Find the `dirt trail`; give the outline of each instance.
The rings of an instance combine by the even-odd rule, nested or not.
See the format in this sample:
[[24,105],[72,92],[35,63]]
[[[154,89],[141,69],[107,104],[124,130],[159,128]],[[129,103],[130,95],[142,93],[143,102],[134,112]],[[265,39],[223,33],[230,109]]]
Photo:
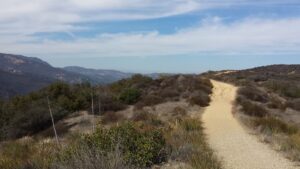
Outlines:
[[215,150],[218,157],[223,161],[225,169],[299,169],[300,167],[298,167],[265,144],[258,141],[255,135],[250,135],[239,123],[232,115],[232,103],[235,99],[237,88],[231,85],[215,81],[212,81],[214,88],[211,105],[206,109],[203,118],[206,133],[208,136],[208,140],[213,150]]

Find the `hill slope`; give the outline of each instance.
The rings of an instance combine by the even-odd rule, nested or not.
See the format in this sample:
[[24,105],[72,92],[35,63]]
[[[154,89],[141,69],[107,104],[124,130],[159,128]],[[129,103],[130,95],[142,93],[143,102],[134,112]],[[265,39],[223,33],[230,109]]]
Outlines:
[[114,70],[95,69],[91,69],[75,66],[70,66],[68,67],[64,67],[63,69],[69,72],[71,72],[83,75],[87,77],[93,81],[97,83],[106,84],[112,83],[122,79],[128,78],[132,76],[134,74],[130,73],[126,73]]
[[0,98],[9,98],[18,95],[26,94],[33,91],[40,89],[56,81],[62,81],[70,83],[79,83],[87,81],[94,84],[101,83],[103,84],[110,83],[130,76],[125,73],[120,72],[107,70],[102,72],[98,72],[91,70],[82,68],[80,69],[70,68],[65,68],[66,70],[59,68],[54,67],[49,64],[41,59],[19,55],[6,54],[0,53]]
[[50,84],[56,81],[63,81],[71,83],[79,83],[88,80],[88,78],[81,75],[66,71],[62,69],[53,67],[49,64],[37,58],[21,56],[22,55],[2,54],[0,52],[0,75],[1,73],[0,80],[0,98],[8,98],[16,95],[28,93],[32,91],[37,90]]

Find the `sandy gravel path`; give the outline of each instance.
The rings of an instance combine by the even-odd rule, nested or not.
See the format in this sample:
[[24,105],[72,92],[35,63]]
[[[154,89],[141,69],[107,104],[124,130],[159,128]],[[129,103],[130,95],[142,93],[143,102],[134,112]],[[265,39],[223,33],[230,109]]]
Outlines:
[[206,133],[208,136],[208,140],[212,148],[224,163],[224,168],[227,169],[299,169],[300,167],[295,165],[265,144],[258,141],[257,136],[250,135],[239,123],[232,115],[232,103],[235,99],[237,88],[231,85],[215,81],[212,81],[214,88],[211,105],[206,109],[203,118]]

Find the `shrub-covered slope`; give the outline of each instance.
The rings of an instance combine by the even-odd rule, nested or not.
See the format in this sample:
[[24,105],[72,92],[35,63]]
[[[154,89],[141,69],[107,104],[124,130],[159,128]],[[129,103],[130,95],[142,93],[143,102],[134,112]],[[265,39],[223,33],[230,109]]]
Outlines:
[[129,105],[134,105],[136,109],[140,109],[145,106],[150,106],[169,101],[174,101],[182,99],[186,99],[192,104],[203,106],[207,106],[210,100],[208,96],[211,92],[212,87],[209,80],[196,76],[173,76],[163,77],[155,80],[141,75],[136,75],[131,78],[124,80],[105,86],[92,86],[88,83],[78,84],[69,84],[62,82],[55,83],[36,92],[23,96],[18,96],[6,101],[1,102],[0,113],[0,135],[2,139],[11,138],[16,138],[34,134],[47,128],[51,125],[47,101],[48,96],[50,100],[50,106],[52,107],[55,121],[59,120],[76,111],[85,110],[90,111],[92,97],[93,99],[95,112],[97,115],[99,106],[101,107],[101,112],[107,112],[116,111],[124,109]]

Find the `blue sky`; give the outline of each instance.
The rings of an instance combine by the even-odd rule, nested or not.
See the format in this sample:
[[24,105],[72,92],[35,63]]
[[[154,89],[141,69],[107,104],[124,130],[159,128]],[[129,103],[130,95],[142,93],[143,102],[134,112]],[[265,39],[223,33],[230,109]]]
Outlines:
[[172,72],[195,73],[209,70],[232,69],[240,69],[269,64],[300,64],[300,0],[287,0],[283,1],[275,0],[225,0],[221,1],[211,0],[168,0],[164,1],[154,0],[70,0],[66,1],[52,0],[44,0],[40,1],[32,0],[12,0],[7,2],[0,0],[0,52],[18,54],[37,57],[47,61],[53,65],[60,67],[74,65],[102,69],[116,69],[129,72]]

